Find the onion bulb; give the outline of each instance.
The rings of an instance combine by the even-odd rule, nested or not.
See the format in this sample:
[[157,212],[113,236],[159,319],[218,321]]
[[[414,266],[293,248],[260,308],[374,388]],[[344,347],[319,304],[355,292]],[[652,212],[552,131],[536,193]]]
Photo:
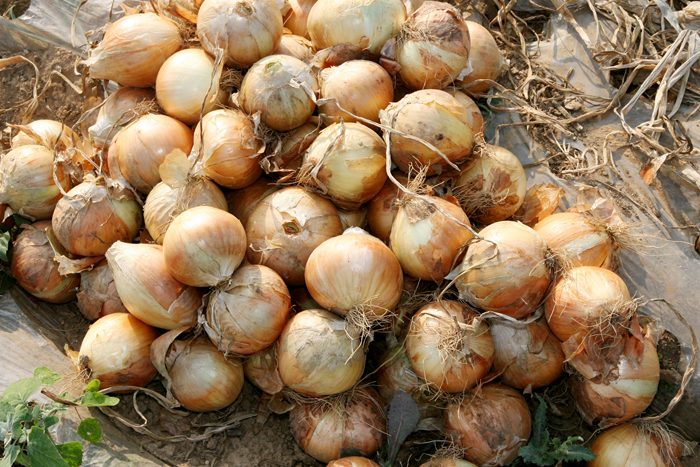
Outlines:
[[163,64],[158,74],[155,86],[158,103],[168,115],[188,125],[192,125],[200,121],[200,113],[206,114],[216,107],[219,93],[219,83],[221,76],[221,67],[215,71],[216,66],[213,58],[201,49],[192,48],[177,52],[168,58]]
[[243,110],[250,115],[261,112],[261,122],[276,131],[289,131],[302,125],[310,118],[315,109],[315,99],[314,95],[318,93],[318,82],[309,65],[296,58],[286,55],[272,55],[257,62],[248,70],[242,82],[238,97],[238,103]]
[[329,400],[300,404],[290,412],[290,424],[294,437],[305,452],[322,462],[330,462],[339,458],[343,449],[355,448],[364,456],[372,457],[377,451],[384,441],[387,424],[382,408],[384,404],[379,395],[370,387],[354,389]]
[[509,221],[503,221],[491,225],[478,232],[484,240],[475,243],[470,246],[461,265],[461,275],[455,280],[461,298],[484,310],[498,312],[516,318],[520,318],[531,314],[541,303],[549,287],[551,280],[551,273],[546,261],[547,248],[541,237],[532,229],[522,224]]
[[336,209],[332,203],[318,195],[309,192],[299,187],[287,187],[270,195],[258,204],[251,214],[246,225],[246,232],[248,243],[247,259],[253,263],[266,265],[280,274],[289,286],[304,285],[304,271],[309,256],[315,248],[328,239],[342,234],[342,225]]
[[669,431],[664,425],[645,423],[624,423],[605,430],[598,434],[590,444],[590,448],[596,459],[587,462],[587,467],[675,467],[682,465],[678,458],[685,454],[685,444],[679,435]]
[[453,439],[464,451],[464,459],[479,465],[503,466],[508,465],[518,456],[519,449],[527,443],[531,430],[531,417],[526,401],[519,391],[498,383],[490,383],[483,386],[477,391],[462,398],[462,403],[452,402],[445,411],[445,434]]
[[478,315],[470,308],[454,301],[440,301],[430,303],[421,308],[412,318],[406,339],[406,353],[416,374],[423,379],[431,386],[444,392],[455,393],[467,390],[475,386],[489,371],[494,360],[494,344],[487,325],[482,321],[474,322]]
[[229,191],[225,193],[229,212],[239,219],[242,225],[245,226],[250,215],[259,202],[271,194],[283,188],[278,185],[270,178],[263,176],[250,185],[242,189],[233,191]]
[[381,467],[376,463],[363,457],[351,456],[353,457],[347,457],[341,458],[337,460],[332,461],[325,467]]
[[466,107],[468,112],[468,117],[470,117],[470,124],[474,131],[475,135],[481,133],[482,137],[484,135],[485,127],[483,116],[479,107],[474,100],[462,92],[453,87],[446,89],[446,91],[456,98],[456,100]]
[[338,45],[345,44],[355,46],[365,50],[371,54],[378,55],[386,41],[397,34],[406,18],[405,8],[400,0],[318,0],[311,9],[308,16],[307,25],[309,36],[319,50]]
[[259,389],[269,394],[275,394],[279,392],[283,389],[284,385],[279,374],[277,360],[277,346],[273,345],[266,349],[251,355],[244,361],[243,366],[245,375],[252,384]]
[[278,341],[277,353],[279,374],[284,384],[293,390],[302,394],[317,397],[341,393],[353,387],[360,379],[364,370],[365,356],[359,340],[350,337],[347,323],[340,317],[326,310],[305,310],[293,316],[286,325]]
[[496,146],[484,145],[475,157],[473,165],[466,170],[461,171],[455,182],[455,194],[458,198],[471,219],[485,225],[491,224],[508,219],[518,210],[523,203],[527,189],[527,178],[523,167],[515,155],[503,148]]
[[61,275],[58,270],[59,265],[54,259],[55,254],[46,233],[46,229],[51,227],[50,221],[39,221],[30,226],[26,226],[16,239],[11,254],[11,273],[21,287],[32,295],[44,301],[52,303],[67,303],[75,298],[80,281],[80,274]]
[[105,258],[89,270],[85,270],[80,273],[80,287],[77,297],[77,305],[84,317],[92,322],[104,316],[115,313],[127,313],[128,311],[119,297],[110,268]]
[[35,120],[19,131],[12,139],[11,144],[12,148],[27,145],[40,145],[44,146],[53,152],[55,148],[60,151],[75,146],[74,139],[79,135],[75,135],[69,127],[60,122],[52,120]]
[[336,123],[324,129],[310,146],[304,157],[299,176],[300,181],[323,192],[338,207],[351,210],[372,199],[382,188],[387,178],[386,171],[386,147],[381,137],[367,127],[358,123]]
[[378,239],[359,229],[350,229],[343,234],[324,242],[312,252],[307,263],[305,275],[306,285],[311,295],[321,306],[342,316],[356,310],[367,316],[382,316],[393,311],[398,304],[402,294],[403,274],[398,260],[388,247]]
[[[382,122],[396,131],[424,140],[441,151],[448,161],[457,165],[462,164],[471,154],[476,130],[472,126],[473,119],[465,106],[447,92],[439,90],[420,90],[407,95],[399,101],[388,106]],[[439,174],[451,167],[440,154],[429,148],[421,142],[392,133],[390,138],[392,159],[399,169],[407,174],[411,165],[415,168],[429,166],[428,175]]]
[[[368,221],[372,234],[386,243],[389,239],[393,223],[398,211],[397,201],[402,199],[404,192],[394,184],[393,179],[387,178],[387,180],[382,188],[379,192],[368,204]],[[408,185],[408,179],[406,175],[398,171],[392,173],[393,178],[404,186]]]
[[460,73],[466,65],[470,52],[470,39],[469,32],[460,12],[456,7],[442,2],[426,1],[403,24],[397,39],[395,55],[396,62],[400,65],[399,76],[409,89],[415,90],[428,89],[442,89],[451,83]]
[[99,319],[90,326],[81,344],[79,358],[81,365],[89,370],[89,377],[100,381],[100,389],[106,389],[115,386],[131,386],[144,387],[156,376],[157,372],[150,358],[150,347],[154,340],[159,336],[159,332],[154,328],[144,323],[129,313],[113,313]]
[[203,1],[204,0],[170,0],[166,3],[169,12],[173,14],[181,17],[192,23],[197,23],[197,15]]
[[[325,114],[324,122],[339,122],[341,119],[346,122],[357,122],[355,115],[379,123],[379,112],[387,107],[392,101],[394,96],[393,81],[388,72],[379,64],[365,60],[352,60],[335,67],[326,68],[321,71],[320,87],[321,97],[325,99],[336,99],[319,106],[319,114]],[[353,113],[353,116],[339,109],[338,105],[347,111]]]
[[[56,205],[63,195],[54,180],[54,155],[52,150],[40,145],[24,145],[13,149],[4,155],[0,161],[0,203],[7,203],[15,213],[37,220],[51,219]],[[64,191],[71,188],[71,178],[63,171],[60,164],[55,172],[56,179]]]
[[89,68],[90,76],[95,79],[104,79],[114,81],[123,86],[141,87],[146,88],[155,85],[158,72],[167,58],[184,46],[177,24],[166,17],[153,13],[128,15],[110,25],[98,47],[92,50],[88,59],[84,62]]
[[299,127],[286,133],[277,134],[277,141],[274,145],[272,151],[268,152],[261,163],[265,172],[269,174],[276,173],[280,177],[278,182],[286,182],[296,177],[298,170],[301,165],[303,155],[319,134],[321,129],[318,117],[311,117],[310,120]]
[[103,148],[108,146],[114,137],[123,127],[142,114],[152,110],[155,105],[155,93],[153,89],[147,89],[127,87],[123,87],[110,94],[103,104],[98,113],[96,122],[88,128],[89,136],[97,148]]
[[367,224],[367,206],[365,205],[355,210],[350,211],[338,208],[338,214],[340,218],[344,231],[351,227],[355,227],[363,229]]
[[456,80],[455,84],[463,86],[466,91],[474,93],[483,93],[488,91],[491,86],[489,83],[470,84],[477,80],[482,79],[496,80],[501,73],[504,66],[504,60],[495,40],[489,31],[481,25],[475,22],[469,21],[465,21],[471,40],[471,47],[469,55],[469,60],[472,70],[466,77]]
[[420,467],[477,467],[476,465],[470,462],[464,460],[453,458],[447,458],[442,457],[438,458],[434,458],[430,461],[426,463],[421,465]]
[[235,271],[228,281],[213,291],[207,307],[205,328],[210,337],[222,352],[249,355],[260,351],[272,345],[277,339],[288,320],[291,304],[291,298],[287,287],[281,277],[270,268],[258,265],[244,265]]
[[458,264],[458,260],[462,255],[468,242],[472,237],[470,221],[460,206],[447,200],[432,196],[425,198],[414,197],[409,195],[402,199],[392,227],[390,239],[391,249],[399,260],[404,271],[412,277],[440,283]]
[[245,231],[239,220],[229,213],[220,209],[207,206],[199,206],[187,210],[176,217],[167,230],[163,242],[163,252],[166,265],[170,274],[182,283],[197,287],[215,286],[230,277],[243,260],[246,249]]
[[308,17],[311,9],[317,0],[288,0],[290,9],[284,17],[284,27],[291,31],[292,34],[304,37],[309,38],[307,26]]
[[138,234],[143,222],[142,209],[131,191],[112,185],[108,186],[103,178],[88,174],[83,182],[72,189],[58,202],[52,218],[52,228],[61,245],[69,252],[81,256],[99,256],[104,254],[111,245],[117,241],[129,242]]
[[119,296],[129,312],[145,323],[152,326],[168,330],[196,324],[198,311],[202,303],[202,290],[180,283],[167,271],[161,246],[149,244],[131,244],[117,242],[108,249],[106,254]]
[[525,196],[524,201],[520,208],[515,214],[512,219],[534,228],[536,224],[552,214],[557,210],[560,201],[565,193],[564,189],[555,185],[543,183],[533,185],[529,188]]
[[275,55],[287,55],[298,59],[308,64],[313,58],[316,50],[313,44],[307,39],[301,36],[290,34],[284,34],[281,39],[280,43],[274,52]]
[[209,54],[216,56],[218,48],[223,49],[226,65],[237,68],[248,68],[261,59],[273,53],[280,41],[283,31],[282,15],[278,6],[273,0],[205,0],[200,7],[197,19],[197,35],[204,48]]

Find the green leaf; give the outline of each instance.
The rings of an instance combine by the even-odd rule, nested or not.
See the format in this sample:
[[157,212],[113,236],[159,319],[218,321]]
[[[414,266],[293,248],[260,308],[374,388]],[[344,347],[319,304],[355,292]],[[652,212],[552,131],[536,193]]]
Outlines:
[[56,416],[50,416],[43,419],[43,428],[47,429],[52,426],[58,423],[60,419]]
[[95,379],[95,380],[90,381],[87,385],[84,390],[84,392],[95,392],[99,391],[100,387],[101,384],[99,380]]
[[30,224],[33,222],[32,221],[17,214],[12,214],[13,218],[17,227],[19,227],[25,224]]
[[89,391],[85,393],[81,400],[80,404],[84,407],[93,407],[114,406],[118,404],[120,400],[118,398],[107,396],[101,393]]
[[0,296],[7,292],[15,283],[15,279],[11,276],[0,270]]
[[70,467],[78,467],[82,464],[83,452],[83,445],[79,442],[71,442],[59,445],[55,445],[59,453],[69,466]]
[[0,402],[0,421],[3,421],[7,419],[7,415],[12,412],[14,412],[14,406],[8,403],[4,402]]
[[102,430],[100,425],[98,421],[94,418],[87,418],[81,422],[77,430],[78,435],[82,438],[92,443],[99,443],[102,439]]
[[11,242],[11,232],[5,232],[0,235],[0,259],[6,262],[8,261],[7,254],[10,248]]
[[587,447],[581,444],[577,444],[581,441],[579,437],[571,436],[562,445],[560,451],[561,451],[560,456],[561,460],[570,461],[587,461],[594,460],[597,456]]
[[388,448],[388,460],[393,464],[399,451],[400,446],[405,440],[415,429],[419,421],[420,417],[417,405],[411,396],[404,391],[399,390],[394,395],[389,405],[387,414],[388,424],[388,434],[387,438]]
[[44,430],[38,427],[34,426],[29,434],[27,448],[30,462],[32,467],[71,467],[63,458],[56,447],[54,443]]
[[42,385],[41,381],[40,381],[35,378],[25,378],[17,381],[9,385],[3,394],[1,401],[13,405],[25,404],[29,399]]
[[32,467],[28,456],[25,452],[20,452],[16,460],[16,462],[23,466],[28,467]]
[[43,384],[47,386],[51,386],[57,383],[61,380],[61,376],[58,374],[44,367],[39,367],[34,370],[34,377],[38,380]]
[[543,398],[538,394],[534,394],[540,403],[536,412],[533,429],[533,434],[529,444],[535,446],[533,447],[545,449],[549,441],[549,432],[547,428],[546,417],[547,405]]
[[4,456],[0,462],[0,467],[12,467],[18,456],[21,450],[19,446],[15,445],[11,445],[4,448]]

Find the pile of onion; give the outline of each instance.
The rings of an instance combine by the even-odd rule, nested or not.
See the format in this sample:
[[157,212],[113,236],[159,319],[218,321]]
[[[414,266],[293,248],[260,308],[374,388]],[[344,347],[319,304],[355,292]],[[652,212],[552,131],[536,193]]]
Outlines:
[[606,429],[595,437],[590,445],[591,452],[598,457],[588,462],[587,467],[606,467],[610,466],[623,467],[675,467],[680,464],[679,457],[687,455],[686,446],[681,436],[670,431],[663,424],[643,423],[625,423]]
[[277,360],[277,346],[273,345],[266,349],[251,355],[246,358],[243,364],[244,372],[247,379],[257,388],[269,394],[275,394],[279,392],[283,389],[284,385],[279,374]]
[[233,191],[227,191],[225,194],[229,212],[239,219],[244,228],[250,215],[259,202],[271,194],[283,188],[278,185],[271,179],[265,176],[262,176],[252,184],[244,188]]
[[469,60],[472,70],[468,75],[456,80],[455,84],[463,86],[466,91],[474,93],[480,93],[487,92],[492,85],[484,82],[471,85],[476,80],[483,79],[496,80],[501,73],[504,66],[504,60],[494,38],[488,30],[476,22],[466,21],[466,25],[468,29],[471,40],[471,47],[469,55]]
[[116,134],[120,131],[122,127],[141,115],[143,113],[150,111],[154,104],[155,96],[154,90],[150,88],[145,89],[128,87],[123,87],[112,93],[104,102],[98,113],[95,123],[88,129],[90,138],[94,143],[96,147],[101,148],[108,146]]
[[[404,193],[389,177],[382,188],[379,192],[368,204],[368,221],[372,234],[386,243],[389,239],[391,232],[393,223],[398,211],[397,200],[402,199]],[[398,171],[394,171],[391,176],[404,186],[408,185],[408,179],[406,175]]]
[[81,312],[88,320],[93,321],[104,316],[114,313],[127,313],[128,311],[119,297],[110,268],[105,258],[89,270],[85,270],[80,273],[80,287],[77,297],[77,305]]

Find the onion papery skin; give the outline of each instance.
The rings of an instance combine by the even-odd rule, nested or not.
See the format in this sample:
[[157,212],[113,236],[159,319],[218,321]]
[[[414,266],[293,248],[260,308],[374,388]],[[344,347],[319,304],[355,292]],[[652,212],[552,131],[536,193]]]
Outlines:
[[89,66],[90,76],[95,79],[104,79],[115,81],[123,86],[145,88],[155,86],[158,73],[165,60],[184,46],[177,24],[165,17],[152,13],[145,13],[126,16],[118,20],[108,28],[98,47],[91,52],[90,58],[83,63]]
[[276,131],[288,131],[298,127],[307,122],[313,113],[316,106],[313,98],[309,93],[317,94],[319,90],[318,82],[310,67],[299,59],[286,55],[272,55],[259,61],[249,69],[244,78],[238,96],[238,101],[242,109],[250,115],[261,112],[261,121],[266,125]]
[[172,219],[185,210],[198,206],[209,206],[224,210],[228,208],[225,196],[218,186],[209,179],[202,177],[191,180],[184,186],[173,188],[163,182],[159,183],[149,194],[144,205],[144,217],[145,225],[152,238],[159,244],[163,243],[165,234]]
[[60,151],[75,146],[73,139],[79,137],[67,126],[57,121],[44,119],[32,121],[27,125],[37,136],[29,134],[21,130],[12,138],[11,147],[15,148],[26,145],[41,145],[46,147],[53,152],[54,148]]
[[304,284],[304,271],[310,255],[318,246],[328,239],[342,234],[342,225],[335,206],[329,201],[300,187],[287,187],[272,194],[259,203],[250,215],[246,227],[248,243],[247,259],[252,263],[266,265],[280,274],[289,286],[299,286]]
[[226,284],[219,287],[211,295],[206,314],[207,324],[205,328],[210,337],[222,352],[249,355],[265,349],[276,341],[288,320],[291,307],[291,299],[288,289],[280,276],[268,267],[257,265],[244,265],[237,270]]
[[231,214],[220,209],[207,206],[198,206],[185,211],[174,219],[164,236],[163,251],[166,265],[169,271],[176,279],[185,284],[197,287],[207,287],[214,286],[229,278],[241,263],[245,255],[246,247],[245,231],[240,221]]
[[161,246],[149,244],[128,244],[117,241],[106,253],[119,296],[129,312],[145,323],[155,327],[169,330],[196,324],[198,311],[202,303],[202,290],[178,282],[169,272],[166,266]]
[[302,182],[323,192],[338,207],[351,210],[356,209],[362,204],[371,200],[382,188],[387,178],[386,171],[386,147],[381,137],[367,127],[358,123],[340,124],[336,123],[324,129],[310,146],[303,159],[300,177]]
[[494,319],[489,322],[495,350],[495,355],[493,367],[494,373],[500,374],[501,381],[514,388],[523,390],[527,388],[533,389],[547,386],[562,376],[565,357],[561,347],[561,343],[548,328],[544,319],[526,324],[522,322],[514,322],[504,319]]
[[155,102],[155,94],[154,90],[149,88],[145,89],[141,88],[125,87],[117,90],[111,94],[104,102],[99,111],[96,122],[88,129],[90,139],[92,140],[97,148],[106,148],[111,142],[114,136],[127,124],[139,116],[139,107],[143,106],[146,110],[152,107]]
[[[393,224],[390,239],[391,249],[400,261],[403,271],[415,278],[434,281],[439,284],[458,264],[458,258],[464,253],[467,242],[472,238],[472,233],[463,225],[471,227],[469,219],[460,207],[446,200],[432,196],[428,197],[434,205],[422,199],[408,196],[403,199]],[[445,212],[464,225],[460,224],[443,213]]]
[[326,310],[304,310],[291,318],[282,332],[277,345],[278,370],[283,383],[293,390],[302,394],[317,397],[341,393],[353,387],[360,379],[364,370],[365,358],[364,352],[358,339],[354,339],[349,336],[346,322],[338,316]]
[[281,135],[281,145],[274,147],[272,154],[263,159],[264,170],[268,173],[277,172],[280,177],[280,182],[285,182],[290,180],[297,175],[298,170],[301,165],[303,156],[306,151],[315,140],[319,134],[321,130],[318,117],[311,117],[311,119],[299,127],[291,131]]
[[[389,240],[393,223],[398,211],[398,207],[396,201],[402,199],[404,192],[398,187],[394,183],[391,179],[387,178],[387,180],[382,188],[379,192],[368,204],[368,221],[372,234],[387,244]],[[405,187],[408,183],[408,179],[406,175],[398,171],[391,173],[395,179]]]
[[612,270],[614,267],[616,250],[614,241],[603,227],[594,225],[584,214],[571,212],[553,214],[546,217],[533,227],[540,234],[549,247],[561,255],[574,267],[585,266],[594,266]]
[[463,86],[465,90],[471,93],[486,93],[492,86],[488,83],[481,83],[470,86],[471,83],[479,79],[485,79],[496,80],[500,74],[501,70],[504,66],[504,60],[495,40],[489,31],[479,24],[471,21],[465,21],[471,40],[471,45],[469,57],[473,71],[468,75],[462,79],[455,81],[456,85]]
[[454,458],[435,458],[430,461],[426,463],[421,465],[420,467],[477,467],[476,465],[470,462]]
[[551,283],[551,274],[545,260],[547,248],[541,237],[532,229],[520,223],[508,221],[503,221],[491,225],[478,232],[485,240],[472,244],[467,251],[461,267],[464,274],[455,281],[462,299],[466,299],[473,305],[484,310],[498,312],[518,319],[531,314],[541,303]]
[[342,225],[344,231],[351,227],[355,227],[359,228],[364,229],[367,224],[367,207],[368,206],[364,205],[356,210],[350,211],[338,208],[338,214],[341,220]]
[[456,98],[455,99],[467,108],[470,125],[473,130],[475,135],[480,133],[483,137],[485,130],[485,125],[481,111],[475,101],[466,94],[453,87],[449,87],[446,91]]
[[460,325],[470,325],[478,315],[471,309],[457,302],[445,300],[438,302],[434,302],[424,306],[413,316],[406,339],[406,353],[416,374],[434,388],[450,393],[462,392],[475,386],[489,371],[494,360],[494,344],[487,325],[482,322],[474,329],[461,329]]
[[211,55],[216,56],[217,47],[223,49],[226,65],[237,68],[248,68],[261,59],[273,53],[280,41],[283,31],[282,15],[277,4],[271,0],[205,0],[200,8],[197,19],[197,35],[206,51]]
[[144,323],[129,313],[113,313],[99,319],[91,325],[82,342],[79,354],[79,359],[82,363],[87,358],[87,366],[90,371],[90,379],[100,379],[100,390],[116,386],[129,386],[144,387],[157,375],[157,371],[150,359],[150,348],[152,343],[159,335],[158,330]]
[[445,434],[450,437],[465,451],[464,458],[469,461],[481,466],[507,466],[518,456],[518,449],[526,444],[531,432],[531,417],[525,400],[519,391],[498,383],[490,383],[483,386],[473,394],[467,394],[461,404],[451,403],[445,411]]
[[307,63],[311,61],[316,53],[316,49],[313,44],[307,39],[301,36],[292,34],[284,34],[281,39],[280,43],[274,52],[274,55],[288,55]]
[[342,316],[358,308],[365,314],[382,316],[393,311],[401,297],[403,285],[403,274],[398,260],[388,247],[378,239],[364,232],[358,233],[349,230],[342,235],[328,240],[315,249],[307,262],[305,275],[306,285],[311,295],[321,306]]
[[91,269],[80,272],[80,289],[77,295],[77,305],[81,312],[87,320],[94,321],[104,316],[115,313],[127,313],[128,311],[119,297],[110,268],[106,259],[105,258]]
[[386,429],[386,420],[381,408],[384,404],[379,395],[372,388],[355,388],[339,398],[338,406],[312,402],[299,405],[290,412],[290,424],[294,437],[305,452],[323,463],[339,459],[342,448],[355,448],[363,455],[372,457],[384,441]]
[[503,148],[496,146],[486,145],[474,159],[474,165],[470,168],[461,172],[455,182],[455,194],[464,204],[465,210],[472,220],[484,225],[489,225],[509,218],[522,206],[527,190],[527,178],[523,167],[515,155]]
[[453,6],[445,3],[429,1],[424,3],[406,20],[398,36],[396,47],[396,62],[400,65],[399,76],[409,89],[415,90],[428,89],[442,89],[451,83],[466,66],[470,50],[470,39],[469,32],[459,10]]
[[[53,164],[54,160],[53,151],[44,146],[36,145],[24,145],[11,150],[0,159],[0,202],[8,204],[15,213],[38,220],[51,219],[56,205],[62,196],[60,189],[55,183],[53,176]],[[69,176],[59,166],[56,171],[56,178],[64,190],[69,190],[72,184]]]
[[319,50],[342,44],[356,46],[374,55],[378,55],[386,41],[397,34],[406,18],[405,9],[402,3],[398,0],[370,0],[366,1],[350,0],[319,0],[314,5],[309,13],[307,24],[309,36]]
[[[201,124],[195,131],[195,152],[201,152],[201,157],[204,174],[222,186],[231,189],[240,189],[250,185],[256,181],[262,173],[262,169],[259,163],[264,143],[256,137],[254,124],[244,113],[238,110],[215,110],[204,117]],[[200,150],[200,130],[204,128],[203,144]]]
[[243,226],[245,226],[254,208],[265,198],[271,194],[283,188],[277,184],[270,178],[262,176],[252,184],[242,189],[234,191],[227,191],[225,195],[227,202],[229,212],[239,219]]
[[277,362],[277,346],[273,345],[266,349],[251,355],[244,361],[243,366],[246,378],[257,388],[269,394],[275,394],[279,392],[283,389],[284,385],[279,374]]
[[66,303],[75,299],[80,280],[80,274],[61,275],[58,271],[58,264],[54,259],[55,254],[50,244],[45,230],[51,227],[50,221],[40,221],[35,223],[29,228],[25,228],[15,240],[10,259],[12,275],[23,289],[35,297],[50,303]]
[[288,0],[290,9],[284,17],[284,27],[291,31],[292,34],[304,37],[308,39],[309,37],[307,26],[308,17],[311,9],[317,0]]
[[143,223],[143,219],[141,206],[130,191],[125,189],[107,187],[102,177],[95,178],[89,176],[86,180],[69,191],[57,204],[52,221],[52,228],[62,246],[71,253],[82,256],[99,256],[104,254],[111,245],[117,241],[131,242],[138,233]]
[[358,457],[354,456],[352,457],[346,457],[336,460],[330,462],[326,467],[381,467],[376,463],[363,457]]
[[175,53],[166,60],[160,69],[155,86],[158,103],[168,115],[188,125],[193,125],[199,121],[202,110],[205,115],[217,106],[219,89],[220,71],[214,74],[215,66],[214,59],[203,50],[193,48],[183,50]]
[[168,7],[168,11],[187,20],[188,21],[197,24],[197,15],[203,1],[204,0],[170,0]]
[[109,161],[110,173],[113,178],[118,178],[115,170],[120,174],[138,191],[146,195],[162,180],[158,169],[165,160],[166,156],[176,149],[182,150],[185,154],[189,154],[193,146],[193,133],[185,124],[167,115],[148,114],[139,118],[121,130],[116,136],[109,149]]
[[[472,119],[468,110],[452,96],[442,90],[420,90],[407,95],[398,102],[388,105],[383,122],[395,130],[421,139],[431,144],[442,152],[450,162],[459,165],[465,162],[471,154],[474,143],[474,130],[471,126]],[[390,137],[392,160],[401,171],[407,174],[412,164],[414,169],[424,166],[430,167],[426,175],[439,174],[450,167],[440,155],[420,142],[392,133]]]
[[168,372],[172,382],[171,387],[172,394],[182,405],[185,409],[196,412],[204,412],[220,410],[232,404],[238,397],[243,387],[244,381],[244,372],[240,359],[230,357],[226,358],[209,340],[206,336],[200,336],[193,341],[189,343],[183,351],[175,355],[173,363],[169,365]]
[[587,463],[587,467],[676,467],[680,464],[677,460],[683,450],[679,448],[682,443],[672,435],[670,443],[666,439],[652,432],[645,430],[643,426],[630,423],[624,423],[605,430],[598,434],[590,444],[590,449],[597,457]]
[[335,67],[327,68],[321,71],[321,86],[320,90],[322,98],[335,98],[338,103],[330,102],[319,106],[319,114],[325,114],[324,122],[333,122],[338,123],[341,119],[346,123],[358,121],[355,117],[339,109],[338,105],[352,114],[379,123],[379,112],[387,107],[392,101],[394,96],[393,81],[390,75],[383,67],[376,63],[364,60],[352,60]]

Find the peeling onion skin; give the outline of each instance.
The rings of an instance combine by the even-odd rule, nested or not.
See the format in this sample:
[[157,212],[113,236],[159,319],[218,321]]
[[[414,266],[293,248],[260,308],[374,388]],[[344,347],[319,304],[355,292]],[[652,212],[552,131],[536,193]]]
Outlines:
[[23,289],[35,297],[50,303],[66,303],[75,299],[80,280],[80,274],[61,275],[58,271],[58,264],[54,259],[55,254],[50,244],[45,230],[51,227],[51,221],[39,221],[24,229],[15,240],[10,259],[12,275]]
[[474,130],[475,135],[480,133],[483,137],[485,130],[485,125],[481,111],[475,101],[466,94],[450,86],[447,90],[447,92],[454,96],[467,110],[471,128]]
[[167,8],[170,13],[177,15],[192,23],[197,23],[197,15],[203,1],[204,0],[171,0]]
[[266,349],[251,355],[243,362],[244,373],[247,379],[257,388],[269,394],[275,394],[279,392],[283,389],[284,385],[279,374],[277,362],[277,346],[273,345]]
[[150,348],[153,341],[159,336],[159,332],[154,328],[142,322],[129,313],[114,313],[101,318],[91,325],[86,334],[81,345],[79,356],[81,362],[87,359],[87,367],[91,370],[90,379],[100,379],[100,390],[116,386],[131,386],[144,387],[157,375],[157,371],[151,361],[150,354]]
[[461,404],[451,403],[445,411],[445,434],[452,437],[459,447],[465,450],[464,459],[480,466],[506,466],[516,459],[519,449],[526,444],[531,432],[531,417],[526,401],[519,391],[499,383],[488,383],[472,394],[466,394]]
[[21,130],[12,138],[11,145],[13,149],[20,146],[27,145],[42,145],[53,151],[57,144],[59,150],[74,147],[73,138],[79,143],[79,135],[74,134],[72,130],[67,126],[58,121],[41,119],[30,122],[27,126],[39,137],[38,142],[35,137]]
[[624,423],[605,430],[598,434],[590,444],[590,450],[597,456],[594,460],[586,462],[588,467],[675,467],[679,465],[678,459],[683,453],[682,441],[672,438],[669,444],[653,433],[646,432],[643,428],[630,423]]
[[149,88],[143,88],[123,87],[110,94],[103,104],[99,111],[96,122],[88,129],[89,137],[94,143],[96,147],[106,149],[113,139],[116,134],[127,124],[139,116],[138,111],[139,106],[155,100],[155,93],[153,89]]
[[339,459],[342,448],[356,448],[363,455],[372,457],[384,441],[386,429],[386,420],[381,408],[384,404],[379,395],[372,388],[355,388],[346,396],[349,400],[348,404],[333,408],[323,404],[314,406],[312,402],[298,405],[290,412],[290,424],[293,436],[305,452],[321,462],[328,462]]
[[[392,226],[398,211],[398,207],[394,201],[403,199],[403,192],[394,183],[391,179],[387,178],[387,180],[382,188],[379,192],[368,204],[368,221],[372,234],[387,244],[390,237]],[[398,171],[394,171],[392,174],[396,180],[404,186],[408,185],[408,179],[406,175]]]
[[381,467],[376,463],[363,457],[358,457],[355,456],[351,457],[346,457],[336,460],[329,462],[326,467]]
[[[520,223],[509,221],[503,221],[492,224],[480,231],[480,235],[490,242],[482,241],[471,244],[460,267],[465,273],[455,281],[460,294],[460,298],[468,300],[471,304],[484,310],[498,312],[516,318],[522,318],[532,313],[542,303],[551,281],[551,274],[545,260],[547,248],[541,237],[532,229]],[[498,244],[498,256],[491,258],[496,252],[496,247],[491,242]]]
[[265,198],[274,192],[279,191],[282,187],[275,184],[273,180],[265,176],[262,176],[252,184],[242,189],[233,191],[227,191],[225,194],[228,206],[228,211],[240,220],[244,228],[250,216],[255,207]]
[[489,31],[479,24],[471,21],[465,21],[467,27],[471,38],[471,46],[469,58],[472,65],[473,71],[464,78],[455,82],[458,86],[463,86],[465,90],[471,93],[487,93],[491,86],[489,83],[482,83],[471,86],[468,85],[478,79],[487,79],[496,80],[500,74],[504,64],[504,60],[495,40]]
[[222,352],[248,355],[264,350],[276,341],[288,320],[291,307],[291,300],[288,289],[280,276],[268,267],[257,265],[245,265],[237,269],[228,282],[215,290],[211,295],[206,314],[206,330],[213,342],[217,344]]
[[288,55],[307,63],[311,62],[316,52],[316,49],[312,43],[307,39],[301,36],[292,34],[284,34],[281,39],[280,43],[274,52],[274,55]]
[[360,379],[364,370],[365,356],[359,340],[349,337],[346,323],[342,318],[326,310],[305,310],[295,315],[290,319],[282,332],[277,344],[278,371],[284,384],[293,390],[302,394],[317,397],[341,393],[353,387]]
[[446,458],[436,458],[426,463],[421,465],[420,467],[477,467],[476,465],[470,462],[458,459]]
[[289,0],[290,9],[284,17],[284,27],[290,30],[294,34],[309,39],[309,36],[307,26],[308,17],[311,9],[317,0]]
[[80,273],[81,279],[81,283],[79,291],[77,295],[77,305],[83,315],[87,320],[94,321],[104,316],[114,313],[129,313],[119,297],[110,268],[105,258],[90,270],[85,270]]

